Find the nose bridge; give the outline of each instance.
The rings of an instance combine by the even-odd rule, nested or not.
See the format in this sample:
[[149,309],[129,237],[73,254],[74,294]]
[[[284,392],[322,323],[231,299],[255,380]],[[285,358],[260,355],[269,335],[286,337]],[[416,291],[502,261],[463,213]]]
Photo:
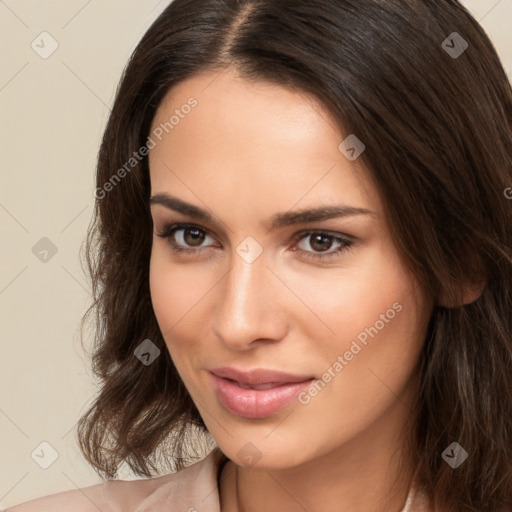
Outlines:
[[233,255],[231,268],[224,278],[215,312],[213,329],[220,338],[227,344],[233,347],[243,348],[256,339],[269,339],[278,337],[282,335],[283,324],[277,320],[280,313],[278,296],[277,281],[267,267],[263,253],[253,261],[248,260],[234,252]]

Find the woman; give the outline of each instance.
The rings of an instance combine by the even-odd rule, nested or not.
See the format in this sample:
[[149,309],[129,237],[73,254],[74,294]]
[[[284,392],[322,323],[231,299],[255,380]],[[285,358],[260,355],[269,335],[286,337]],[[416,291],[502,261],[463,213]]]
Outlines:
[[[106,483],[40,498],[9,510],[147,511],[151,510],[232,511],[504,511],[512,509],[512,201],[512,90],[494,49],[479,25],[456,0],[174,0],[149,29],[126,67],[103,139],[98,160],[95,222],[89,233],[87,254],[96,300],[91,310],[98,324],[94,368],[102,383],[101,393],[79,424],[78,437],[84,454]],[[122,462],[146,480],[114,480]],[[154,478],[163,462],[172,473]]]

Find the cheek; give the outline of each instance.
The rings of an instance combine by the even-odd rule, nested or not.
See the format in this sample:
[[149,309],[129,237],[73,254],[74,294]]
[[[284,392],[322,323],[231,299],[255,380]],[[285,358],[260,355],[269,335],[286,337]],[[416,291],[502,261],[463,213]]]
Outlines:
[[170,354],[179,372],[188,372],[185,368],[202,353],[200,349],[201,340],[205,339],[208,315],[205,309],[208,303],[207,296],[218,280],[218,274],[207,268],[200,269],[195,265],[180,265],[173,261],[168,249],[162,244],[158,242],[154,244],[151,256],[149,277],[151,297],[154,312],[159,326]]
[[206,286],[197,273],[192,271],[185,266],[174,264],[165,245],[157,242],[153,247],[150,262],[150,270],[149,275],[151,298],[156,317],[163,335],[176,327],[185,325],[188,314],[200,301],[206,290]]
[[149,274],[151,298],[154,311],[161,330],[163,334],[172,328],[178,313],[180,307],[180,303],[178,299],[180,286],[178,275],[173,275],[169,270],[169,265],[165,263],[165,259],[158,248],[153,247],[150,263],[150,270]]
[[182,271],[169,260],[169,255],[160,247],[154,247],[151,256],[149,277],[151,297],[154,312],[160,329],[172,360],[180,376],[185,383],[189,382],[190,367],[190,360],[195,350],[194,340],[200,339],[190,329],[190,325],[187,321],[192,305],[198,302],[197,287],[191,286],[188,273]]
[[[193,303],[197,303],[195,288],[187,280],[188,272],[182,272],[170,263],[168,254],[160,248],[154,248],[150,262],[150,272],[149,276],[151,297],[154,312],[160,329],[172,359],[179,372],[185,358],[187,349],[191,349],[191,344],[182,343],[183,335],[179,333],[187,329],[187,314],[190,310]],[[190,335],[188,339],[195,339],[194,335]]]
[[[347,269],[346,275],[335,276],[332,280],[325,280],[322,293],[310,283],[304,283],[303,294],[309,289],[309,302],[332,333],[320,337],[324,342],[315,348],[324,361],[324,371],[336,374],[331,391],[344,396],[350,403],[363,394],[371,400],[389,392],[383,382],[393,389],[400,388],[409,377],[417,362],[425,337],[431,310],[416,281],[404,268],[393,251],[381,247],[368,254],[364,262],[359,260],[357,269]],[[308,337],[313,340],[319,338],[319,322],[315,322],[309,329]],[[337,356],[344,358],[341,364]]]
[[[290,273],[285,279],[296,295],[304,301],[311,313],[298,315],[298,310],[304,309],[302,304],[297,305],[294,318],[308,331],[308,338],[312,340],[325,340],[315,348],[328,352],[342,353],[350,347],[351,341],[361,334],[361,339],[368,335],[365,329],[372,327],[376,323],[379,330],[384,334],[394,329],[403,329],[403,317],[414,313],[409,310],[406,315],[396,312],[405,301],[411,300],[411,295],[415,290],[415,283],[400,264],[396,255],[387,245],[375,244],[372,248],[361,252],[347,260],[347,264],[342,268],[323,269],[319,272],[307,274]],[[382,315],[386,316],[384,320],[380,320]]]
[[[416,370],[425,336],[427,317],[414,301],[413,294],[403,296],[398,301],[396,293],[376,300],[355,321],[356,309],[351,319],[349,306],[337,325],[337,336],[332,339],[328,346],[329,353],[324,354],[324,362],[318,382],[310,397],[303,397],[304,401],[311,400],[305,407],[305,414],[300,428],[309,431],[320,428],[317,420],[327,408],[341,436],[355,435],[395,405],[406,414],[411,410],[413,397],[409,393],[415,391],[409,385]],[[329,437],[329,427],[325,427],[325,437]],[[353,326],[344,329],[351,321]],[[380,319],[381,312],[386,320]]]
[[342,395],[352,406],[357,407],[358,398],[365,397],[366,402],[382,409],[391,404],[406,386],[416,368],[424,341],[428,324],[429,312],[427,305],[423,303],[410,282],[404,282],[400,287],[397,281],[392,293],[382,289],[382,293],[374,293],[374,298],[369,303],[365,314],[360,316],[356,329],[351,329],[351,337],[343,339],[343,351],[339,349],[335,356],[342,354],[344,361],[341,376],[334,385],[333,391]]

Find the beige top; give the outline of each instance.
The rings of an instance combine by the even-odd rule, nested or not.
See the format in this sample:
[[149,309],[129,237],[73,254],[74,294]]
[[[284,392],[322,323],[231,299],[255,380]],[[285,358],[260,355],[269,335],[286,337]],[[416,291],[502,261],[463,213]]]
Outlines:
[[[166,511],[199,512],[220,512],[219,485],[219,477],[224,463],[228,460],[219,448],[215,448],[208,456],[178,472],[158,477],[133,481],[119,480],[108,480],[103,483],[79,489],[61,492],[35,499],[10,508],[6,512],[89,512],[161,512]],[[401,512],[429,512],[424,496],[411,488],[405,505]]]

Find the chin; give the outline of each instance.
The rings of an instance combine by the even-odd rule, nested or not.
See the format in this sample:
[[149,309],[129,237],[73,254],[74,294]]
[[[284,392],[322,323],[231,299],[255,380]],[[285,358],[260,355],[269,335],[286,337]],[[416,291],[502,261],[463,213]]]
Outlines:
[[300,465],[315,457],[315,453],[309,453],[297,448],[305,445],[303,440],[294,442],[290,437],[286,443],[279,439],[272,440],[264,437],[269,434],[267,429],[259,438],[247,436],[246,435],[243,442],[237,439],[231,439],[226,443],[218,443],[222,451],[228,458],[241,467],[265,470],[275,470],[292,468]]

